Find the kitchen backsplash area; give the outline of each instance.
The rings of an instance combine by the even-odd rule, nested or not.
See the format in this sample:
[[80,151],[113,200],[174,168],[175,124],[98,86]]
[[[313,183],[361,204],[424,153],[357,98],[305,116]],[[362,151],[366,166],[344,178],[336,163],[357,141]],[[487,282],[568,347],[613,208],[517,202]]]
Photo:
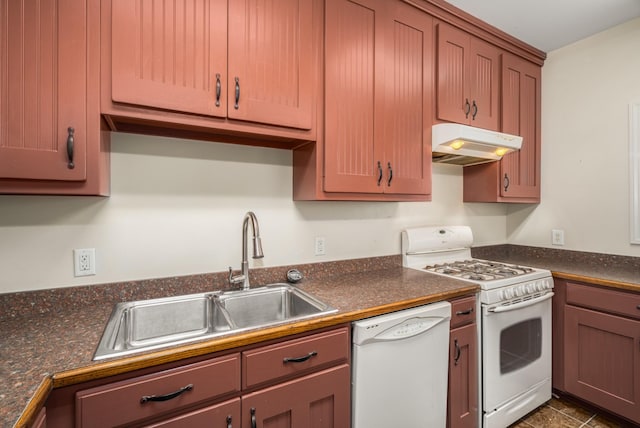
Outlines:
[[[240,268],[241,254],[242,220],[246,211],[254,211],[260,220],[264,259],[250,261],[251,267],[265,267],[400,254],[400,232],[404,227],[428,224],[468,224],[473,228],[476,242],[486,245],[506,243],[506,208],[499,204],[462,204],[462,169],[456,166],[434,165],[432,202],[293,202],[291,151],[116,133],[112,137],[112,189],[110,197],[23,196],[0,196],[0,273],[0,293],[208,273]],[[73,277],[73,249],[96,248],[96,276]],[[325,238],[325,255],[315,256],[315,237]]]

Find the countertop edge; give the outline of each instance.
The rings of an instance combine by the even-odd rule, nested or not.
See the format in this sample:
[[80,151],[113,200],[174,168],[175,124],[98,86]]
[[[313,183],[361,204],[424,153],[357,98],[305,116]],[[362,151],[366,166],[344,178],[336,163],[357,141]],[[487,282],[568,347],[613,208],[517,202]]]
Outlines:
[[632,283],[614,280],[610,280],[577,274],[564,272],[552,271],[553,277],[562,279],[571,280],[597,285],[604,286],[609,288],[622,289],[636,292],[640,292],[640,285]]

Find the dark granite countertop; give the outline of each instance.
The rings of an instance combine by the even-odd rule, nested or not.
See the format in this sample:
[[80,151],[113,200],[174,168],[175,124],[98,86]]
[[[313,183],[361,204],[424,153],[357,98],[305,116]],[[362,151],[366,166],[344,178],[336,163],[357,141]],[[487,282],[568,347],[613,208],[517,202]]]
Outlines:
[[[97,362],[92,361],[93,354],[115,302],[200,292],[224,288],[226,273],[188,277],[61,289],[0,295],[0,384],[5,385],[0,395],[0,427],[21,426],[29,421],[44,402],[51,389],[148,367],[244,345],[348,322],[384,313],[477,292],[478,288],[475,284],[402,268],[399,255],[379,258],[299,266],[307,277],[299,287],[338,309],[336,314],[290,325],[259,330],[128,357]],[[281,282],[287,267],[252,270],[253,284]]]
[[[91,360],[114,304],[120,302],[226,289],[226,272],[213,274],[6,294],[0,294],[0,382],[4,387],[0,394],[0,427],[21,426],[28,422],[45,400],[51,389],[196,356],[299,333],[476,292],[478,287],[467,282],[402,268],[400,256],[382,257],[296,266],[307,276],[299,287],[338,309],[337,313],[322,318],[225,337],[128,357],[97,362]],[[511,245],[472,248],[473,257],[550,269],[558,277],[640,292],[640,258]],[[250,275],[254,284],[282,282],[288,267],[253,269]]]
[[634,257],[594,253],[515,245],[498,245],[472,248],[473,257],[552,270],[553,277],[582,281],[604,286],[640,292],[640,257]]

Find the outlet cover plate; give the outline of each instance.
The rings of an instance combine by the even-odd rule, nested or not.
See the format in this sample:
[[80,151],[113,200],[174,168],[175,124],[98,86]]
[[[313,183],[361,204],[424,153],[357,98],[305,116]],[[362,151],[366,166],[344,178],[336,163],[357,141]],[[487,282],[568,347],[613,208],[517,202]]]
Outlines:
[[73,249],[74,257],[74,276],[78,277],[83,276],[88,276],[96,274],[95,258],[95,248],[90,248],[86,249]]

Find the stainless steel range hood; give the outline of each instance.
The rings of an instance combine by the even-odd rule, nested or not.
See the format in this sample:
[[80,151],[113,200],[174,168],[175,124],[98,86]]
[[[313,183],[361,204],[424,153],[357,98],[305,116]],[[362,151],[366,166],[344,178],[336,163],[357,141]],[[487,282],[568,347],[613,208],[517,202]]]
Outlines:
[[445,163],[467,166],[500,160],[504,154],[520,149],[523,139],[522,137],[453,123],[440,123],[432,126],[432,162]]

